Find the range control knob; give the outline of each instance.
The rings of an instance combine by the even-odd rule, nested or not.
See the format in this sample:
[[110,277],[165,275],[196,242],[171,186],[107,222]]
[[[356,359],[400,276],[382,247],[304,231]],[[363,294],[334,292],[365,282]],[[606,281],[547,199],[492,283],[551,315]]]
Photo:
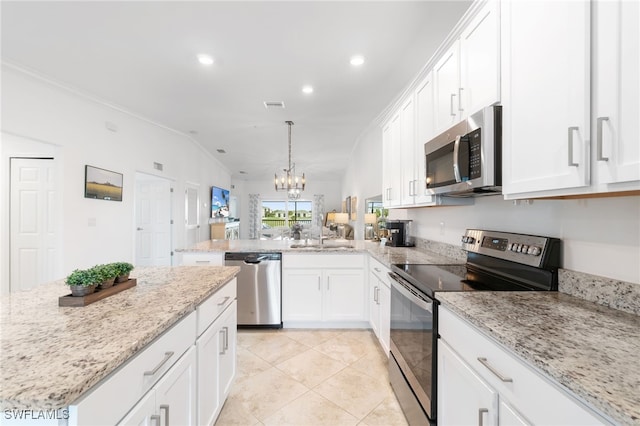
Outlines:
[[473,244],[475,241],[476,240],[472,237],[468,236],[463,236],[462,238],[462,242],[468,244]]
[[507,251],[512,251],[512,249],[514,245],[514,243],[509,243],[506,248]]
[[521,250],[522,253],[527,254],[528,252],[529,246],[525,244],[526,245],[522,245]]
[[529,249],[528,253],[534,256],[539,256],[541,253],[541,248],[536,246],[531,246]]

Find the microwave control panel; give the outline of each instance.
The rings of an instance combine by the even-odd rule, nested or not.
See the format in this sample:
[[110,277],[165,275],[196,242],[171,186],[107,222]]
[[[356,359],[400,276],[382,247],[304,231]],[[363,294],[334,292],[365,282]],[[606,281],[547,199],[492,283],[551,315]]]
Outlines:
[[481,143],[482,139],[481,134],[481,130],[480,128],[471,132],[467,135],[469,142],[469,179],[472,180],[481,177],[481,170],[482,166],[481,161]]

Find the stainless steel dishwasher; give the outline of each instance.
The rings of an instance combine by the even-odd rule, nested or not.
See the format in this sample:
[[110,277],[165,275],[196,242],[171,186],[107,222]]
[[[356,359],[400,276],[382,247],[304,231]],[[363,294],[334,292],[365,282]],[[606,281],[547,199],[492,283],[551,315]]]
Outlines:
[[237,319],[239,327],[259,327],[282,328],[281,301],[282,297],[281,274],[282,253],[226,252],[225,257],[225,266],[239,266],[241,270],[237,276]]

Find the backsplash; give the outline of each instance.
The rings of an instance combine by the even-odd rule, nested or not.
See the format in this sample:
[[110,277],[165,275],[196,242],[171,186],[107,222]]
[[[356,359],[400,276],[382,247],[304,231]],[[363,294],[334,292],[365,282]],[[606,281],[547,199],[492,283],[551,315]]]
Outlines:
[[[565,269],[559,269],[559,292],[564,293],[608,307],[637,315],[640,315],[640,284],[636,284],[618,280]],[[464,261],[467,253],[458,246],[426,239],[414,236],[414,242],[417,249],[429,251],[458,260]]]
[[616,309],[637,315],[640,315],[640,285],[622,281],[564,269],[559,269],[559,291],[573,296]]

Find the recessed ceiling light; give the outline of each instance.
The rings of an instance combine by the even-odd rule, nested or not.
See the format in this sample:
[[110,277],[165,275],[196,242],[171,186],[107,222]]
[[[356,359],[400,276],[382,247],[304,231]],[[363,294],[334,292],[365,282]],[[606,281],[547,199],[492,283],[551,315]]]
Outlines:
[[214,62],[214,61],[213,57],[207,54],[198,54],[197,57],[200,64],[210,66],[208,65],[212,65]]
[[312,86],[308,85],[304,85],[302,89],[302,92],[306,94],[310,94],[313,93],[314,90]]
[[364,60],[365,61],[363,56],[357,55],[358,56],[353,56],[350,60],[350,64],[353,66],[360,66],[364,64]]

